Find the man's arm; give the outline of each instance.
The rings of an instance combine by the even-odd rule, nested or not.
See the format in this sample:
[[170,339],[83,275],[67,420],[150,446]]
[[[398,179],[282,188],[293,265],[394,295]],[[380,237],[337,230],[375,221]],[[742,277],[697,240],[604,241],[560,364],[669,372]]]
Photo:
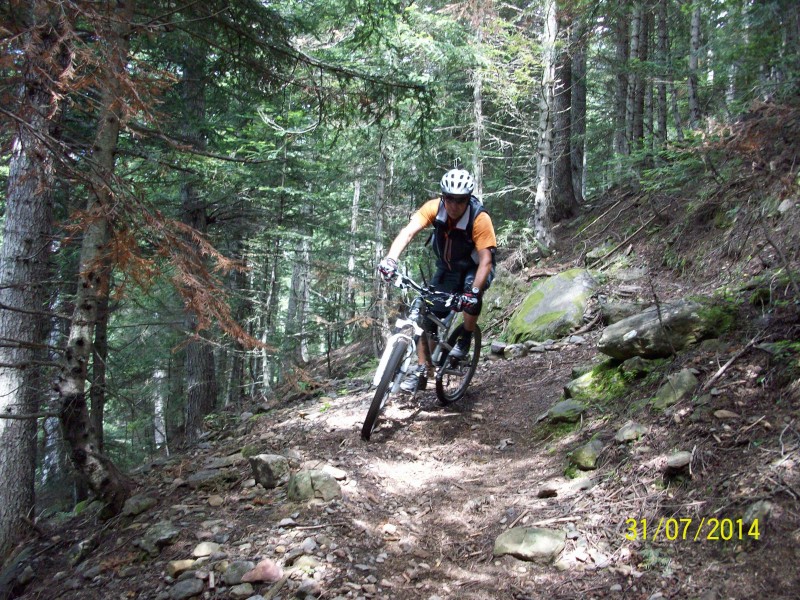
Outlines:
[[[423,229],[423,225],[419,224],[416,219],[412,219],[398,234],[392,244],[386,257],[397,261],[400,255],[417,234]],[[488,277],[488,271],[486,276]]]
[[488,248],[478,251],[479,264],[476,273],[473,286],[483,290],[485,286],[492,269],[492,249]]

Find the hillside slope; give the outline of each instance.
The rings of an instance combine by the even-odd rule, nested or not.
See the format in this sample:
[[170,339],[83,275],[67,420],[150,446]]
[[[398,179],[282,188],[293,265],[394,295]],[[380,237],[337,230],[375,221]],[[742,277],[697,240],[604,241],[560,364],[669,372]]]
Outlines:
[[[659,191],[615,190],[574,222],[557,230],[560,249],[534,266],[515,253],[504,266],[507,276],[527,281],[540,273],[591,264],[605,278],[586,322],[596,324],[579,339],[563,340],[518,359],[483,361],[466,398],[455,406],[440,408],[431,389],[414,401],[394,400],[369,444],[358,435],[371,396],[367,380],[320,381],[321,393],[249,415],[228,415],[196,448],[146,466],[135,474],[139,494],[152,500],[142,512],[102,522],[91,512],[37,524],[39,535],[19,564],[15,598],[288,598],[292,597],[434,599],[557,598],[800,598],[800,454],[800,359],[797,269],[800,252],[797,166],[800,126],[796,109],[764,105],[733,129],[720,132],[697,152],[677,153],[682,170],[662,170]],[[713,293],[733,318],[720,338],[682,351],[642,379],[629,381],[612,398],[591,402],[578,424],[555,425],[539,417],[560,400],[574,369],[595,361],[602,324],[595,318],[600,302],[617,299],[644,304]],[[269,490],[254,484],[245,453],[286,455],[293,470],[326,468],[339,482],[342,496],[326,502],[289,502],[285,485]],[[497,536],[520,525],[564,531],[566,545],[553,565],[493,555]],[[669,374],[694,368],[700,385],[693,396],[662,412],[644,405]],[[593,438],[604,443],[595,470],[577,472],[567,455]],[[271,580],[242,585],[235,563],[264,561],[273,568]],[[665,476],[665,461],[677,451],[690,452],[690,467],[676,477]],[[615,442],[615,433],[630,419],[644,426],[645,435],[632,443]],[[215,542],[210,554],[180,568],[170,561],[189,560],[202,541]],[[739,522],[750,511],[760,511],[757,531]],[[159,522],[164,533],[149,546],[141,540]],[[76,542],[85,542],[82,557],[69,564]]]

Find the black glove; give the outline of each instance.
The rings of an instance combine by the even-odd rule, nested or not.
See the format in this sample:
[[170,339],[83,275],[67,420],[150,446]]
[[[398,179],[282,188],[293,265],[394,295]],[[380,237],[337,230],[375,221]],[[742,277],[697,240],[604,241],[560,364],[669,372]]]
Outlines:
[[477,309],[479,302],[478,296],[470,292],[466,292],[457,297],[455,311],[464,311],[470,314],[474,314],[474,311]]
[[386,282],[391,282],[394,278],[397,272],[398,265],[396,260],[389,257],[385,257],[378,266],[378,270],[381,275],[382,279]]

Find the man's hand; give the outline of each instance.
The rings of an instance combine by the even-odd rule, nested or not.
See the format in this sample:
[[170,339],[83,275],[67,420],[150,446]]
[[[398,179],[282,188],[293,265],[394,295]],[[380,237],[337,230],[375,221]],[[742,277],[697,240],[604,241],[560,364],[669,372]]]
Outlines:
[[478,296],[470,292],[466,292],[457,297],[455,311],[463,311],[469,314],[474,314],[477,309],[479,302]]
[[382,279],[386,282],[391,282],[394,278],[397,272],[398,265],[396,260],[389,257],[385,257],[378,266],[378,270],[381,275]]

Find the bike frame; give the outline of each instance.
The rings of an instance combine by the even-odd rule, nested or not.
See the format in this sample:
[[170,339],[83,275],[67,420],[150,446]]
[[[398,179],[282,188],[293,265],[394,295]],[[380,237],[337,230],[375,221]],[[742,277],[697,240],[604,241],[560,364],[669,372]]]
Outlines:
[[[404,375],[408,373],[412,363],[416,366],[417,344],[421,339],[426,363],[428,368],[435,367],[438,378],[444,365],[437,365],[443,350],[448,352],[453,349],[447,342],[447,333],[457,313],[452,310],[443,320],[436,316],[428,307],[426,303],[426,296],[440,295],[447,298],[446,307],[454,300],[455,295],[442,292],[436,292],[421,286],[402,274],[397,275],[395,285],[401,289],[410,288],[419,294],[411,304],[406,316],[397,319],[395,323],[395,333],[387,339],[386,349],[382,356],[373,380],[373,385],[377,386],[382,377],[392,349],[398,339],[406,339],[409,343],[409,351],[401,369],[392,386],[392,393],[397,392]],[[434,323],[437,327],[437,343],[432,351],[429,343],[430,335],[420,324],[426,318]]]

